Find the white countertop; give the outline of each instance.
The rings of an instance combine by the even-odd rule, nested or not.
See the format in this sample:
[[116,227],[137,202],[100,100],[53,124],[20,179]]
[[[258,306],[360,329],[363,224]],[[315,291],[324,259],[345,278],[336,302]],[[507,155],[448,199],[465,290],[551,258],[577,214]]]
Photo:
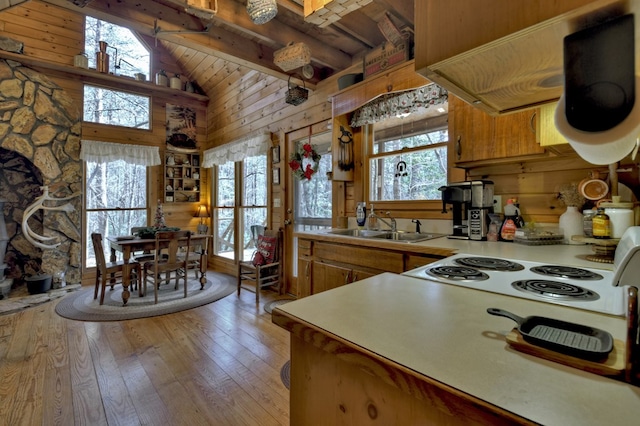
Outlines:
[[[625,341],[626,323],[624,319],[543,303],[448,285],[389,273],[374,277],[279,306],[280,310],[408,368],[535,422],[547,425],[636,425],[640,416],[640,388],[518,352],[510,348],[503,336],[516,325],[512,320],[486,314],[486,308],[493,307],[505,309],[524,317],[534,315],[557,318],[606,330],[616,339]],[[473,253],[519,258],[531,249],[521,252],[512,244],[465,242],[447,240],[444,244],[457,247],[466,252],[473,246]],[[545,247],[535,247],[536,260],[545,259]]]
[[614,265],[586,260],[587,256],[594,253],[591,245],[552,245],[530,246],[509,242],[494,242],[450,239],[445,236],[433,239],[415,243],[397,242],[372,238],[361,238],[330,234],[331,230],[320,230],[318,231],[304,231],[296,232],[297,237],[305,236],[333,242],[355,244],[371,247],[390,249],[422,252],[426,254],[432,254],[446,257],[456,253],[465,253],[483,256],[507,258],[517,260],[532,260],[543,263],[560,264],[568,266],[612,270]]

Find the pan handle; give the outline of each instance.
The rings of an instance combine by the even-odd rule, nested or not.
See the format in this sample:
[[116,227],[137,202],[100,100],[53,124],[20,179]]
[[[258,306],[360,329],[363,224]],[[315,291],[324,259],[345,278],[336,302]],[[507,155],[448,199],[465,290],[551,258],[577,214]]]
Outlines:
[[518,323],[519,327],[524,322],[524,318],[521,317],[508,311],[496,308],[487,308],[487,313],[491,314],[492,315],[506,317]]

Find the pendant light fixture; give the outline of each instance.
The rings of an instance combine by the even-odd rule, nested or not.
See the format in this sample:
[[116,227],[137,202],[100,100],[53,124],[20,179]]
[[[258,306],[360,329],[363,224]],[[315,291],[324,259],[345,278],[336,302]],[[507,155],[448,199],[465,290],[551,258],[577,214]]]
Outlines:
[[247,11],[250,17],[254,24],[260,25],[264,24],[268,22],[276,16],[277,12],[277,4],[276,0],[247,0]]

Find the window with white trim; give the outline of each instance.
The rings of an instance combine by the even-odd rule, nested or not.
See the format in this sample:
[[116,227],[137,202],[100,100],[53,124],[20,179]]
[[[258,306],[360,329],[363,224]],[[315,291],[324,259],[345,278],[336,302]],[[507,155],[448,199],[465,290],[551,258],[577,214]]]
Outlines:
[[438,188],[447,184],[447,153],[448,135],[447,114],[441,116],[412,122],[374,131],[369,157],[369,196],[371,201],[395,201],[440,200],[441,194]]

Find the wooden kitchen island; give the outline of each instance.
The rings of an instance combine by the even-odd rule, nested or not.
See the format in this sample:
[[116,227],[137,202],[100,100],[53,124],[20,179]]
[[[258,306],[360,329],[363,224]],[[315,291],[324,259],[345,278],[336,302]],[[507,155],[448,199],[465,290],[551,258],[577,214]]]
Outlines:
[[470,424],[621,425],[637,424],[640,413],[640,388],[609,378],[603,377],[515,351],[506,344],[504,335],[514,327],[513,321],[486,314],[488,307],[502,308],[522,316],[537,315],[557,318],[607,330],[617,339],[625,341],[626,319],[459,287],[388,273],[370,278],[279,306],[273,312],[273,322],[291,332],[291,378],[290,417],[292,425],[364,425],[368,424],[405,425],[427,424],[448,425]]

